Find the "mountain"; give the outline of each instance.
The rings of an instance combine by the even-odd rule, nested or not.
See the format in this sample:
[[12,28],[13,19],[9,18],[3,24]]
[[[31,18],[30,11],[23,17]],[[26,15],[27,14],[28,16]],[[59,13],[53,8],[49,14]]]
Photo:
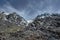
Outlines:
[[15,12],[11,13],[7,15],[6,16],[5,12],[0,12],[0,40],[60,40],[60,14],[56,14],[56,13],[51,14],[45,13],[37,16],[35,19],[26,21],[26,20]]
[[[0,31],[4,31],[5,30],[10,28],[14,28],[14,26],[21,27],[25,28],[24,27],[26,26],[27,22],[24,18],[18,15],[14,12],[8,15],[4,14],[4,12],[0,12]],[[7,30],[7,31],[8,31],[9,30]]]
[[[42,16],[41,15],[39,15],[34,20],[32,23],[29,23],[28,27],[26,27],[26,29],[34,33],[29,33],[32,34],[32,37],[33,37],[31,40],[34,38],[34,40],[60,40],[60,14],[49,14],[49,15],[44,14]],[[30,36],[29,38],[31,38]],[[28,31],[27,31],[28,34]],[[31,36],[31,35],[30,35]],[[36,38],[37,37],[37,38]]]
[[22,17],[18,15],[14,12],[12,13],[6,16],[8,17],[6,17],[10,23],[13,23],[19,25],[26,25],[27,21]]

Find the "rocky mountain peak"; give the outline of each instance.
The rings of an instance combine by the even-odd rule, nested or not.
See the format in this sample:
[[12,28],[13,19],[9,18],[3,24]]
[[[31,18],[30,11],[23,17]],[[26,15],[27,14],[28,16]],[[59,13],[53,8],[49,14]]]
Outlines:
[[[41,35],[45,35],[45,37],[43,38],[47,37],[46,39],[42,39],[42,40],[46,40],[46,39],[48,40],[60,40],[60,14],[51,14],[51,15],[46,15],[46,14],[44,14],[42,16],[44,16],[44,18],[41,18],[41,15],[39,15],[34,19],[34,21],[28,25],[28,27],[26,29],[30,30],[34,32],[34,31],[39,31],[40,33],[43,33]],[[52,37],[50,38],[50,37]],[[47,38],[48,38],[48,39]]]
[[[0,31],[2,31],[6,30],[7,31],[6,29],[17,27],[18,28],[22,27],[25,28],[27,23],[27,21],[22,17],[16,13],[14,12],[10,14],[7,15],[3,12],[1,12],[0,15]],[[20,30],[20,29],[19,28],[19,30]]]
[[[27,21],[22,17],[20,15],[17,15],[15,12],[8,15],[7,15],[7,18],[9,22],[14,23],[19,25],[26,25],[26,23]],[[23,21],[23,22],[22,22]],[[23,23],[23,24],[22,24]]]

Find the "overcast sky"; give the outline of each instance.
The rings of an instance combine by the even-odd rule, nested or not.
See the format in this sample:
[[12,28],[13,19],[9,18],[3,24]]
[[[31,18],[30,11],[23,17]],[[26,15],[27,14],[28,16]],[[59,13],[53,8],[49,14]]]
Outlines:
[[20,15],[22,16],[27,20],[33,19],[34,18],[38,15],[42,13],[46,13],[44,12],[51,13],[60,13],[60,0],[0,0],[0,11],[11,12],[15,12]]

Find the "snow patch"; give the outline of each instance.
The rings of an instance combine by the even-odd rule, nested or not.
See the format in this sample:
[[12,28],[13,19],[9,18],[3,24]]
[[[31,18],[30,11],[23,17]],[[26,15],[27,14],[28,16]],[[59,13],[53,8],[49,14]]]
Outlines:
[[8,15],[10,14],[6,12],[4,14]]
[[26,22],[31,23],[33,22],[33,20],[29,20]]

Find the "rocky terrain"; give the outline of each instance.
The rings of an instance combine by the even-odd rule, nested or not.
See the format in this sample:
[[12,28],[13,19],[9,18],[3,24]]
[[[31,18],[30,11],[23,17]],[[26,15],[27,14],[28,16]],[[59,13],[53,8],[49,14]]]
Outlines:
[[27,25],[28,22],[22,17],[18,15],[18,14],[14,12],[8,15],[4,14],[4,12],[1,12],[0,15],[0,40],[60,40],[60,14],[55,13],[54,15],[54,13],[52,14],[45,13],[37,16],[32,22]]

